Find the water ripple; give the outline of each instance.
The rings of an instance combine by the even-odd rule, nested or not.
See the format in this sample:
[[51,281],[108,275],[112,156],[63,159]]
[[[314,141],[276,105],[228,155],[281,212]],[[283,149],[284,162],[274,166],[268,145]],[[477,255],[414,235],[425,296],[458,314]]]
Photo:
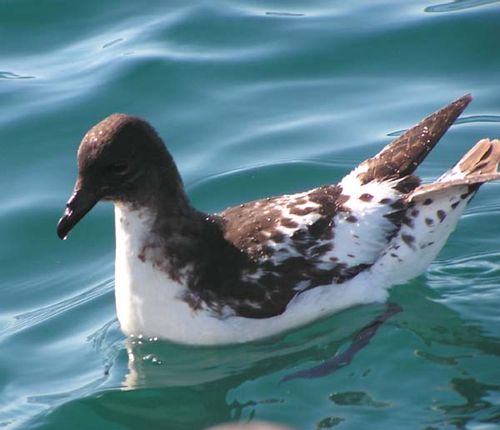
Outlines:
[[0,71],[0,79],[16,80],[17,79],[34,79],[35,77],[36,76],[20,75],[16,74],[16,73],[5,71]]
[[0,337],[7,335],[11,335],[19,331],[29,327],[33,327],[52,318],[69,311],[109,292],[113,290],[114,281],[108,280],[98,284],[71,297],[49,305],[35,309],[31,311],[20,314],[14,317],[13,321],[2,330],[0,332]]
[[271,11],[264,13],[269,16],[288,17],[302,17],[306,15],[302,13],[283,12],[274,12]]
[[[471,123],[500,123],[500,115],[470,115],[468,116],[464,116],[457,119],[454,123],[454,125],[464,124]],[[388,133],[387,136],[392,137],[396,137],[400,136],[407,131],[407,129],[403,129]]]
[[473,123],[483,123],[500,122],[500,116],[498,115],[472,115],[468,116],[464,116],[458,119],[455,123],[456,124]]
[[488,5],[494,4],[499,2],[499,0],[454,0],[454,1],[426,7],[425,12],[437,13],[442,12],[451,12],[469,9],[478,7]]
[[[259,0],[186,1],[118,2],[46,2],[0,2],[2,43],[0,139],[4,144],[0,214],[2,272],[0,327],[0,427],[24,428],[22,419],[42,411],[32,422],[32,428],[67,428],[71,423],[90,428],[130,427],[203,428],[220,416],[281,416],[297,428],[366,427],[377,420],[392,428],[402,428],[410,422],[424,429],[441,412],[444,421],[435,426],[450,426],[458,414],[480,420],[488,410],[479,405],[500,392],[497,386],[480,387],[479,382],[494,380],[498,351],[500,255],[498,249],[499,184],[484,186],[439,259],[424,277],[390,292],[406,308],[396,325],[377,334],[377,339],[343,372],[316,380],[313,388],[304,384],[283,386],[277,382],[291,370],[328,359],[350,341],[355,331],[377,311],[379,305],[357,307],[282,336],[254,344],[212,348],[183,347],[164,342],[136,345],[133,366],[128,367],[124,338],[116,322],[112,294],[111,215],[98,207],[83,223],[70,243],[59,243],[53,230],[75,176],[74,153],[82,132],[103,116],[119,109],[149,118],[167,140],[198,207],[216,210],[252,198],[301,190],[336,181],[359,161],[372,155],[389,140],[384,133],[407,126],[461,92],[472,92],[484,107],[461,119],[452,133],[455,144],[438,148],[423,173],[430,175],[438,161],[454,157],[477,133],[494,134],[500,119],[497,107],[499,55],[494,37],[499,21],[489,1],[333,2],[263,2]],[[229,404],[254,405],[248,413],[229,408]],[[308,403],[307,414],[297,414],[297,405]],[[453,408],[463,398],[472,408]],[[132,389],[126,392],[117,389],[123,381]],[[422,11],[430,12],[462,12],[436,16]],[[275,405],[260,399],[284,399]],[[456,380],[471,377],[479,383]]]
[[484,251],[486,252],[479,252],[466,256],[440,260],[438,264],[433,264],[429,270],[429,273],[436,274],[437,279],[441,275],[445,275],[460,269],[465,269],[469,273],[474,273],[481,272],[482,275],[489,274],[493,276],[497,276],[500,275],[500,267],[498,263],[500,260],[500,252]]

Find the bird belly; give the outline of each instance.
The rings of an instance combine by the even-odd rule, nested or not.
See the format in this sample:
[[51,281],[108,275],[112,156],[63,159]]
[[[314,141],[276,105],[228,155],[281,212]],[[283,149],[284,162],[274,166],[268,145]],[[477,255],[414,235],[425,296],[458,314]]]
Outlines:
[[121,327],[125,334],[150,338],[158,338],[186,344],[203,345],[212,345],[248,342],[271,336],[302,325],[355,305],[385,300],[387,292],[364,272],[349,281],[339,285],[330,285],[320,286],[300,294],[293,299],[282,314],[266,319],[248,318],[233,315],[222,318],[208,309],[203,308],[194,310],[182,298],[183,287],[167,278],[151,266],[146,266],[140,271],[131,272],[129,277],[118,263],[115,285],[117,314]]

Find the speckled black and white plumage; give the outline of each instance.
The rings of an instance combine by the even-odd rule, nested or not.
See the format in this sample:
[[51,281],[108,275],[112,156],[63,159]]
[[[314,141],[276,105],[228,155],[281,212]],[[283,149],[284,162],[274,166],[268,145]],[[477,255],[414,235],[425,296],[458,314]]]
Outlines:
[[420,274],[439,251],[454,228],[462,211],[482,183],[499,177],[496,171],[500,156],[500,141],[482,140],[450,171],[433,184],[422,185],[413,172],[471,100],[471,96],[464,96],[425,119],[386,147],[376,156],[362,163],[336,185],[325,185],[303,193],[267,198],[239,205],[216,214],[205,214],[192,207],[185,193],[174,161],[151,126],[139,118],[118,114],[108,117],[88,132],[79,149],[79,175],[74,194],[58,227],[60,236],[65,237],[74,224],[101,198],[115,202],[117,245],[116,268],[117,315],[125,332],[166,338],[185,343],[225,343],[251,340],[270,335],[355,304],[385,299],[387,287]]

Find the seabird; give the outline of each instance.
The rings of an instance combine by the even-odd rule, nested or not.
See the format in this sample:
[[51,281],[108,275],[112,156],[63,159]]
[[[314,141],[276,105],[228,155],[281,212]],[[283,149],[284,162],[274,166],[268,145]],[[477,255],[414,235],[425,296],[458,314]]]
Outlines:
[[335,185],[326,185],[301,193],[266,198],[239,205],[215,214],[208,214],[194,208],[185,192],[176,164],[158,134],[148,122],[135,116],[115,113],[101,121],[85,134],[78,151],[78,175],[73,193],[57,226],[58,236],[63,239],[99,200],[114,202],[116,235],[115,291],[118,320],[125,334],[166,339],[187,344],[219,344],[251,341],[281,332],[355,305],[386,300],[390,286],[404,282],[422,273],[438,253],[455,227],[461,214],[482,183],[499,179],[500,140],[482,139],[452,168],[433,183],[422,185],[414,171],[472,99],[465,95],[426,118],[384,148],[375,156],[363,162]]

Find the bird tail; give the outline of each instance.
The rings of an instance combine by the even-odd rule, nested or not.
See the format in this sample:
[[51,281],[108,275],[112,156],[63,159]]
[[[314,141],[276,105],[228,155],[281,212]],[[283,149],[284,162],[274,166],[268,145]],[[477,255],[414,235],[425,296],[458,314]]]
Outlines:
[[456,165],[442,176],[434,183],[422,185],[406,196],[406,207],[400,229],[392,239],[384,253],[371,270],[384,277],[390,277],[384,284],[389,285],[403,282],[416,276],[423,271],[437,255],[456,226],[463,211],[483,183],[495,180],[500,180],[500,174],[497,170],[500,162],[500,140],[482,139],[471,150],[464,155]]
[[498,166],[500,162],[500,140],[482,139],[462,157],[455,166],[439,178],[436,182],[419,186],[409,195],[408,200],[411,202],[417,202],[424,199],[430,198],[434,195],[444,191],[449,194],[453,194],[453,189],[468,187],[471,192],[475,192],[481,184],[496,180],[500,180],[500,173],[498,173]]

